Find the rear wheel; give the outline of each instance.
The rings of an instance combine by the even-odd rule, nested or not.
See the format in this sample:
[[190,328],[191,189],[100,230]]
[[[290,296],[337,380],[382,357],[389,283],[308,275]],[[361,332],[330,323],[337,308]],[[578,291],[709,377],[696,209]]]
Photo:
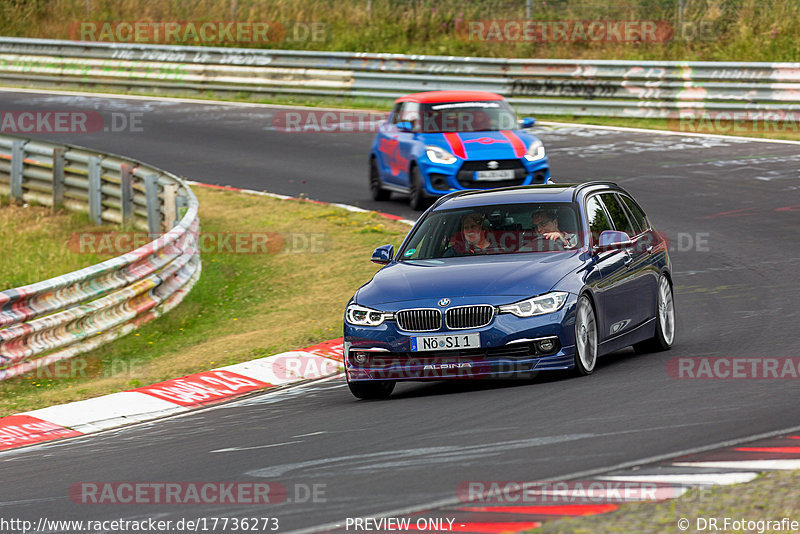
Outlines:
[[662,274],[659,279],[657,299],[657,306],[656,329],[654,337],[648,340],[635,344],[634,349],[639,353],[663,351],[670,349],[673,343],[675,334],[675,312],[672,288],[667,277]]
[[386,380],[380,381],[352,382],[348,380],[348,385],[351,392],[356,398],[367,400],[372,400],[387,399],[391,394],[395,386],[395,381]]
[[597,326],[594,309],[590,299],[586,295],[582,295],[578,301],[576,314],[575,331],[575,354],[574,358],[575,366],[575,373],[582,376],[591,374],[594,370],[597,358],[598,347],[597,338]]
[[409,187],[410,205],[411,209],[418,211],[424,210],[427,206],[427,198],[425,197],[422,185],[422,177],[418,167],[415,164],[410,171],[410,189]]
[[370,162],[369,185],[372,198],[376,201],[383,201],[388,200],[390,196],[390,192],[382,188],[379,171],[375,158],[371,158]]

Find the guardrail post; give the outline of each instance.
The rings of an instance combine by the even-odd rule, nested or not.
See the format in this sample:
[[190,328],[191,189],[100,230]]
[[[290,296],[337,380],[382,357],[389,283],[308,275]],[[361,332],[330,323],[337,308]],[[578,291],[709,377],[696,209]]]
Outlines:
[[170,230],[177,222],[177,206],[176,202],[177,196],[177,184],[164,185],[164,222]]
[[89,186],[88,190],[89,200],[89,215],[91,222],[97,225],[102,224],[101,179],[101,166],[100,157],[93,156],[88,158],[88,172]]
[[154,239],[161,234],[161,214],[159,202],[158,189],[158,174],[153,174],[145,177],[145,186],[148,226],[149,235]]
[[24,151],[25,141],[18,140],[12,142],[12,155],[10,181],[10,195],[13,200],[21,201],[23,193],[23,177]]
[[176,224],[183,218],[187,210],[189,203],[189,199],[184,189],[183,188],[176,198],[175,202],[176,208],[176,213],[177,219]]
[[58,210],[63,203],[64,191],[64,181],[65,159],[66,148],[53,148],[53,199],[52,208],[54,212]]
[[133,165],[123,163],[121,166],[121,179],[120,183],[121,191],[120,197],[121,201],[121,214],[123,225],[130,223],[133,217]]

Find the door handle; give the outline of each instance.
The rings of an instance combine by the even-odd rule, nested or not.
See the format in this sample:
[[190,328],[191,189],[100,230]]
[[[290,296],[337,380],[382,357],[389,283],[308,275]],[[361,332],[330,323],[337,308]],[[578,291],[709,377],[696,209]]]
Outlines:
[[624,262],[625,266],[629,266],[631,263],[633,259],[632,255],[628,252],[626,252],[626,256],[624,260]]

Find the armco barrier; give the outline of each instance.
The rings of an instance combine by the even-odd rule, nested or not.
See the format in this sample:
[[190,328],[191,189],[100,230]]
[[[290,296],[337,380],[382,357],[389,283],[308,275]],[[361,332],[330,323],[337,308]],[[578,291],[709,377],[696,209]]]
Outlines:
[[506,96],[521,113],[645,117],[671,117],[684,110],[707,110],[711,112],[745,112],[760,120],[767,113],[776,114],[800,110],[800,63],[773,63],[516,59],[469,57],[197,47],[12,38],[0,38],[0,81],[38,86],[116,86],[128,88],[158,88],[166,92],[206,91],[303,96],[347,96],[389,100],[410,92],[441,89],[489,90]]
[[17,200],[88,212],[91,220],[97,224],[107,221],[147,230],[154,240],[138,249],[95,265],[41,282],[0,292],[0,381],[90,350],[128,333],[139,325],[167,311],[179,303],[200,276],[201,266],[197,242],[199,227],[197,199],[187,185],[174,175],[129,159],[94,152],[81,148],[0,135],[0,193]]

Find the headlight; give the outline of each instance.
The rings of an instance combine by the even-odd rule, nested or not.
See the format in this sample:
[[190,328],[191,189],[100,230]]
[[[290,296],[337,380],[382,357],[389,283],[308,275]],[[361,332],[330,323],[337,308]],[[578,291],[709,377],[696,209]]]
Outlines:
[[383,323],[386,319],[391,319],[394,314],[379,311],[354,304],[349,304],[346,310],[346,319],[348,323],[358,326],[378,326]]
[[536,161],[544,158],[546,154],[544,146],[542,142],[537,139],[530,145],[524,157],[529,161]]
[[518,317],[530,317],[555,312],[562,308],[567,299],[568,293],[564,292],[553,292],[527,299],[508,305],[499,306],[500,313],[511,313]]
[[447,151],[439,147],[430,145],[426,147],[426,153],[428,157],[433,163],[446,164],[451,164],[456,162],[457,158],[453,155]]

